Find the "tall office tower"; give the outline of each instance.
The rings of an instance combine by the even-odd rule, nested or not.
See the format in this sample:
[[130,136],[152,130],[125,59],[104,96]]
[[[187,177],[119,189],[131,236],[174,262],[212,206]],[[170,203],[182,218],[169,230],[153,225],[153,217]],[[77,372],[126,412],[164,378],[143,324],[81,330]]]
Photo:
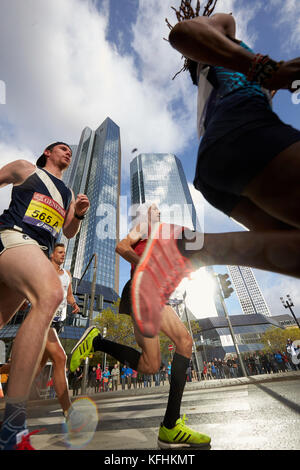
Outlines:
[[[180,160],[175,156],[171,154],[158,154],[150,153],[148,154],[140,154],[131,161],[130,168],[131,194],[131,202],[132,206],[147,202],[156,203],[161,213],[161,221],[165,223],[172,223],[184,226],[201,233],[202,229],[197,216],[196,211],[182,166]],[[173,293],[171,297],[174,300],[183,300],[184,291],[186,291],[186,301],[189,302],[190,292],[192,285],[187,282],[183,281]]]
[[141,204],[145,202],[151,202],[156,203],[161,212],[161,220],[166,223],[173,223],[184,226],[199,231],[201,230],[197,217],[196,212],[183,169],[180,160],[175,156],[171,154],[158,154],[151,153],[147,154],[140,154],[131,161],[130,168],[131,190],[131,205]]
[[[216,312],[217,316],[220,317],[225,317],[226,315],[219,294],[218,296],[219,289],[219,285],[217,277],[217,275],[214,270],[213,266],[207,266],[203,268],[202,268],[206,273],[209,277],[214,286],[213,291],[213,299]],[[212,317],[216,315],[210,314],[209,317]],[[208,316],[207,314],[206,317]]]
[[248,267],[232,266],[227,266],[228,270],[232,279],[234,287],[240,303],[242,310],[244,314],[262,314],[266,316],[271,316],[269,309],[264,298],[253,273],[252,269]]
[[[88,127],[83,130],[80,141],[73,154],[71,166],[63,179],[73,191],[75,195],[83,193],[88,196],[91,206],[85,218],[82,222],[81,228],[77,236],[68,241],[66,255],[65,268],[70,270],[74,278],[80,279],[89,261],[95,252],[98,257],[96,283],[103,286],[119,291],[119,258],[115,252],[115,247],[119,239],[119,207],[121,152],[120,141],[120,128],[108,117],[95,132]],[[89,269],[84,279],[92,282],[93,269]],[[62,236],[62,242],[66,243],[66,239]]]
[[63,176],[63,181],[67,186],[71,187],[72,185],[72,180],[74,180],[74,174],[76,170],[77,166],[77,161],[79,157],[79,153],[77,153],[78,145],[70,145],[70,148],[72,152],[72,158],[71,163],[68,168],[68,169],[64,171]]

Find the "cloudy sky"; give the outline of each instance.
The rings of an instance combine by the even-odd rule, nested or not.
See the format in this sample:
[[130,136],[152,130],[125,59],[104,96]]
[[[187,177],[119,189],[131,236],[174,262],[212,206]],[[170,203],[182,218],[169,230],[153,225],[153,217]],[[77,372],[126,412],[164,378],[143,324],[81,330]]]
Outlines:
[[[169,31],[164,21],[167,16],[171,24],[177,23],[171,6],[178,6],[178,0],[0,0],[0,166],[19,158],[34,161],[48,143],[59,140],[77,144],[83,127],[97,128],[108,115],[119,125],[121,132],[122,156],[122,195],[128,194],[129,161],[132,157],[131,150],[137,147],[139,152],[173,153],[180,158],[196,204],[207,232],[219,232],[241,230],[239,226],[206,203],[192,187],[198,143],[196,129],[196,88],[192,86],[187,74],[181,73],[175,80],[171,79],[182,66],[180,55],[162,38],[167,38]],[[258,52],[265,53],[278,60],[299,56],[300,22],[297,7],[299,0],[218,0],[217,11],[232,12],[237,20],[237,35]],[[300,316],[300,297],[299,280],[255,270],[258,282],[273,314],[285,313],[278,297],[290,293],[296,305],[295,312]],[[288,92],[280,91],[274,99],[274,109],[285,122],[299,128],[300,105],[294,105]],[[0,212],[8,205],[10,188],[1,189]],[[233,295],[228,304],[231,314],[241,313],[237,299]],[[120,288],[128,277],[129,269],[125,263],[121,263]],[[225,272],[225,267],[216,267],[217,272]]]

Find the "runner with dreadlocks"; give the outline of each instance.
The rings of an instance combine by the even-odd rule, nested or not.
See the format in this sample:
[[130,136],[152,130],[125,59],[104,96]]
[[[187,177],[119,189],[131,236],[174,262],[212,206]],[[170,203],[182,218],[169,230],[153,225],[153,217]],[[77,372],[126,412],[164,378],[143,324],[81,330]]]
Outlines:
[[194,84],[198,86],[198,131],[202,138],[199,150],[194,185],[212,205],[246,227],[248,231],[216,234],[205,234],[202,248],[195,245],[188,250],[186,240],[190,243],[192,234],[188,234],[182,227],[174,226],[172,239],[163,237],[164,224],[160,224],[157,230],[151,234],[132,281],[132,296],[133,316],[144,336],[151,336],[159,330],[162,306],[181,280],[192,271],[206,265],[236,265],[247,266],[293,276],[300,277],[300,187],[300,132],[281,121],[271,108],[272,91],[285,88],[292,91],[294,79],[300,78],[300,58],[285,62],[275,62],[266,55],[256,54],[243,42],[235,38],[235,20],[231,14],[212,14],[217,0],[210,0],[204,9],[204,16],[199,17],[200,3],[193,9],[190,1],[184,0],[176,14],[178,22],[173,28],[167,20],[170,30],[169,43],[185,57],[184,70],[189,70]]

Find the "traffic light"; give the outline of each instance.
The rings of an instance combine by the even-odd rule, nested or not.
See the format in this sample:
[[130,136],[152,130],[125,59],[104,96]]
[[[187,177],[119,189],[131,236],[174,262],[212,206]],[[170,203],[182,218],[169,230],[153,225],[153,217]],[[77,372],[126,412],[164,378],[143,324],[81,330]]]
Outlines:
[[76,294],[78,300],[77,305],[79,306],[80,310],[79,314],[83,316],[83,317],[87,317],[88,315],[88,302],[89,294]]
[[99,294],[101,295],[96,295],[96,311],[99,312],[103,310],[103,302],[104,298],[103,295]]
[[234,290],[231,286],[230,288],[231,282],[229,279],[229,274],[218,274],[218,276],[223,294],[224,298],[226,298],[230,297],[230,296]]

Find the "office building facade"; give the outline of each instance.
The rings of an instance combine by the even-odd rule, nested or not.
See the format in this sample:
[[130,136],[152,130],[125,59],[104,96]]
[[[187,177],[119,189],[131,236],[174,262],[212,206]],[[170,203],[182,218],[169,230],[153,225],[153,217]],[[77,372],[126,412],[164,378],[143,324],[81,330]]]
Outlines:
[[131,194],[131,205],[138,205],[147,202],[156,203],[161,212],[161,220],[166,223],[173,223],[187,227],[193,230],[201,231],[201,228],[180,160],[174,154],[163,154],[148,153],[139,155],[132,160],[130,166]]
[[[75,278],[80,279],[93,254],[96,253],[98,258],[96,280],[96,284],[114,289],[117,293],[119,289],[119,258],[115,252],[115,247],[119,240],[119,206],[121,163],[120,128],[108,117],[95,131],[87,127],[83,130],[79,144],[73,154],[72,164],[65,176],[64,180],[76,195],[82,192],[88,196],[91,206],[85,218],[82,222],[80,230],[76,237],[68,241],[63,236],[61,240],[67,244],[65,268],[70,270]],[[89,269],[84,279],[92,282],[93,270]]]
[[[222,359],[228,354],[236,355],[236,352],[226,317],[211,317],[197,320],[201,331],[196,340],[197,349],[201,351],[202,355],[206,361],[213,361],[215,358]],[[276,319],[259,314],[253,314],[245,315],[234,315],[230,316],[230,320],[234,333],[236,342],[241,353],[251,353],[262,350],[265,347],[261,339],[265,332],[274,327],[281,329],[283,328]]]
[[230,274],[234,288],[241,306],[243,313],[247,315],[250,314],[261,314],[269,317],[271,314],[251,268],[247,267],[235,266],[227,266],[228,270]]

